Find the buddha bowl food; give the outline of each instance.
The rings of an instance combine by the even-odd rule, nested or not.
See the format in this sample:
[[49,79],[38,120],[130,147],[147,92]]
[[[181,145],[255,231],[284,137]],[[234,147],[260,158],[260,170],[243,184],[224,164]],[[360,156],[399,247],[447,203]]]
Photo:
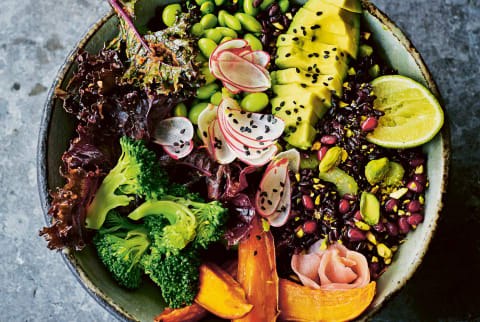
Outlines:
[[[76,132],[62,159],[61,173],[67,184],[53,191],[49,215],[54,219],[51,226],[41,230],[51,249],[76,251],[81,266],[95,265],[105,273],[96,283],[117,283],[114,290],[138,299],[137,310],[123,314],[129,318],[146,320],[156,308],[157,321],[201,320],[210,314],[226,319],[257,321],[284,320],[350,320],[385,298],[385,281],[403,246],[426,222],[430,185],[430,160],[428,143],[443,126],[443,112],[434,95],[421,84],[396,72],[394,62],[383,59],[371,31],[361,24],[362,8],[358,1],[312,0],[300,5],[286,1],[194,1],[158,6],[146,20],[141,1],[109,1],[119,20],[117,36],[96,52],[79,51],[75,56],[76,69],[70,81],[55,89],[56,98],[63,101],[63,109],[77,119]],[[148,297],[149,306],[143,314],[142,299]],[[123,307],[111,302],[117,311],[126,312]]]

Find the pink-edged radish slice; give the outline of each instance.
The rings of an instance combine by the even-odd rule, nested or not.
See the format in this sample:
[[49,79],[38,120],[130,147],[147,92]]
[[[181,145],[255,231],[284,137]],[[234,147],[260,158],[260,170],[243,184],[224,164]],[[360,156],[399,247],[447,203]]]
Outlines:
[[225,79],[239,89],[252,90],[258,90],[266,88],[267,89],[271,87],[271,81],[269,72],[263,67],[252,63],[247,60],[236,55],[229,51],[225,50],[220,52],[215,59],[218,66],[218,70]]
[[210,63],[210,71],[213,76],[222,81],[223,84],[225,88],[231,92],[231,93],[236,94],[240,93],[241,91],[250,92],[256,92],[266,90],[261,88],[260,89],[240,88],[239,88],[232,83],[223,76],[220,71],[218,67],[218,62],[214,61],[216,60],[211,60]]
[[211,135],[210,139],[213,147],[214,155],[215,159],[221,164],[228,164],[232,162],[236,159],[236,153],[231,149],[222,133],[220,129],[218,120],[216,119],[211,123],[212,130],[210,134]]
[[192,139],[194,134],[194,130],[193,126],[191,122],[188,118],[184,117],[170,117],[172,118],[165,119],[159,122],[153,134],[152,139],[155,143],[162,145],[175,146],[179,146],[182,144],[184,144]]
[[246,151],[237,151],[233,149],[240,160],[245,163],[251,166],[259,167],[263,166],[269,162],[275,155],[278,149],[277,145],[272,145],[262,150],[258,151],[259,149],[253,151],[250,149]]
[[280,227],[284,225],[288,220],[290,216],[291,212],[291,190],[290,179],[288,175],[284,184],[284,189],[282,194],[282,198],[274,214],[268,217],[267,219],[271,226],[276,227]]
[[250,48],[249,52],[250,50],[251,52],[251,48],[246,40],[242,39],[233,39],[222,43],[218,45],[212,53],[209,58],[209,68],[213,75],[212,68],[212,62],[219,52],[229,49],[237,49]]
[[291,149],[280,153],[275,156],[274,160],[276,160],[287,159],[289,164],[289,170],[295,173],[298,173],[300,169],[300,165],[301,157],[299,152],[295,149]]
[[264,217],[268,217],[275,213],[276,208],[277,209],[282,198],[281,196],[284,189],[284,185],[288,172],[288,161],[284,162],[279,162],[266,170],[260,184],[256,195],[255,204],[256,209],[259,214]]
[[225,136],[228,141],[234,141],[233,145],[246,146],[250,148],[258,149],[262,149],[270,146],[276,142],[274,141],[259,141],[243,136],[236,134],[230,127],[226,121],[226,117],[225,113],[220,113],[218,116],[219,124]]
[[282,119],[270,114],[252,113],[234,109],[225,109],[224,112],[226,116],[226,121],[235,134],[259,141],[270,142],[279,138],[282,134],[285,128],[285,123]]
[[213,104],[209,104],[199,115],[198,120],[198,126],[201,136],[201,138],[211,156],[214,157],[213,152],[214,152],[211,143],[208,131],[209,126],[217,117],[217,111],[218,107]]
[[233,94],[237,94],[241,92],[240,89],[239,89],[228,83],[224,81],[222,81],[223,85],[227,90]]
[[263,51],[250,51],[252,52],[247,52],[240,54],[240,57],[244,58],[252,63],[265,67],[269,64],[270,60],[270,56],[267,52]]
[[192,140],[191,140],[177,146],[175,145],[162,145],[162,147],[168,155],[174,159],[179,159],[183,158],[187,156],[192,152],[194,145]]

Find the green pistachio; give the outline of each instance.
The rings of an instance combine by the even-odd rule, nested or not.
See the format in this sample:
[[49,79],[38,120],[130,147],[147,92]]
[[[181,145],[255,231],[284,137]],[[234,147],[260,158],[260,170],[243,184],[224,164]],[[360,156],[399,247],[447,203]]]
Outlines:
[[383,181],[390,169],[389,160],[385,157],[380,159],[369,161],[365,168],[365,175],[367,180],[371,185],[375,185]]
[[360,211],[362,218],[367,224],[371,225],[375,225],[379,222],[380,214],[380,204],[378,200],[375,195],[367,192],[362,192],[360,203]]
[[342,149],[339,147],[331,147],[327,152],[324,157],[321,161],[319,167],[319,169],[321,173],[325,173],[331,170],[340,164],[340,163],[342,159]]
[[400,163],[394,162],[390,162],[390,168],[384,179],[384,184],[387,186],[396,186],[402,183],[405,171],[403,167]]

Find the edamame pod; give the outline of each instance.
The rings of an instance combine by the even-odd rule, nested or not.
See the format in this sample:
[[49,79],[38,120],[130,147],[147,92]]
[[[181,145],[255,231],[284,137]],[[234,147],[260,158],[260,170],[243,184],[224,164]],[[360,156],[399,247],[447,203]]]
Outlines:
[[252,34],[249,33],[244,35],[244,40],[246,40],[251,47],[253,51],[262,50],[263,50],[263,46],[260,40],[257,38]]
[[200,38],[198,42],[198,46],[200,50],[205,57],[210,57],[210,56],[217,46],[217,45],[213,40],[206,38]]
[[242,29],[242,25],[238,19],[234,16],[230,15],[229,13],[225,12],[224,17],[225,25],[230,28],[238,32],[240,32]]
[[191,31],[192,35],[196,36],[198,37],[202,35],[204,30],[202,24],[200,23],[196,23],[192,26]]
[[260,93],[252,93],[247,95],[242,99],[241,104],[240,104],[243,110],[250,112],[259,112],[266,108],[269,102],[269,98],[268,98],[267,94],[258,92]]
[[173,115],[176,116],[187,117],[188,114],[186,105],[183,103],[179,103],[181,104],[176,105],[173,111]]
[[215,8],[215,5],[210,1],[205,1],[200,7],[200,11],[201,11],[203,15],[209,14],[214,12]]
[[249,15],[244,13],[235,13],[235,16],[241,24],[243,28],[251,32],[259,32],[262,30],[262,26],[255,17]]
[[188,117],[193,124],[197,125],[198,123],[198,118],[201,113],[208,105],[208,103],[204,102],[202,102],[195,105],[191,108],[189,112]]
[[198,52],[195,58],[195,61],[200,63],[204,63],[209,61],[208,60],[203,54],[199,53]]
[[290,6],[289,0],[280,0],[278,3],[279,6],[282,13],[286,13],[288,10]]
[[216,29],[216,28],[214,29],[209,29],[204,32],[204,36],[209,39],[213,40],[214,42],[218,44],[223,37],[222,32]]
[[220,31],[221,32],[223,36],[230,37],[233,39],[236,38],[238,38],[238,36],[237,32],[227,27],[216,27],[215,29]]
[[210,102],[215,105],[219,105],[222,100],[223,96],[221,91],[219,91],[215,93],[210,97]]
[[198,3],[196,4],[200,6],[207,1],[209,0],[195,0],[196,3]]
[[225,2],[225,0],[215,0],[215,4],[216,6],[220,6],[224,4]]
[[209,13],[211,14],[206,14],[205,17],[204,15],[200,21],[200,25],[201,24],[204,30],[213,28],[217,25],[218,21],[217,17],[213,14]]
[[220,43],[224,43],[225,42],[234,39],[231,37],[225,36],[227,37],[223,37],[220,42]]
[[225,21],[225,14],[228,14],[228,12],[224,10],[220,10],[218,13],[218,22],[220,26],[224,27],[226,26]]
[[218,84],[214,83],[211,83],[211,84],[203,86],[197,89],[196,94],[196,98],[204,100],[210,99],[210,98],[219,88]]
[[251,16],[255,16],[257,15],[259,10],[253,6],[253,0],[244,0],[244,3],[243,8],[245,13],[251,15]]
[[177,4],[171,4],[166,6],[163,11],[162,14],[162,19],[165,25],[169,27],[173,25],[174,25],[175,22],[177,17],[177,13],[182,11],[181,8],[180,4],[175,3]]
[[210,72],[209,67],[207,66],[205,67],[203,67],[200,69],[202,74],[204,75],[205,79],[205,85],[207,85],[213,83],[216,79]]
[[260,6],[261,11],[262,10],[266,10],[269,5],[275,2],[275,0],[263,0]]

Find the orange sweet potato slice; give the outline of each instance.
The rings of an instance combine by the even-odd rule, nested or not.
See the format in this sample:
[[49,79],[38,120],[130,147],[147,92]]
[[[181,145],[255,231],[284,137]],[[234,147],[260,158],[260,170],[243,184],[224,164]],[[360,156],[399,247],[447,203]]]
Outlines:
[[224,319],[237,319],[243,317],[252,310],[253,306],[247,302],[244,290],[236,280],[229,274],[213,263],[201,264],[200,271],[200,289],[195,300],[196,303],[210,312]]
[[265,232],[262,225],[261,219],[257,215],[253,222],[253,228],[248,237],[239,244],[239,254],[237,279],[246,292],[249,303],[254,305],[253,310],[243,318],[236,321],[248,322],[247,321],[257,322],[259,321],[266,322],[275,321],[278,315],[278,300],[279,292],[278,285],[279,281],[276,268],[275,251],[273,237],[270,231]]
[[375,294],[375,281],[362,288],[340,291],[333,291],[317,290],[309,288],[285,279],[280,279],[280,299],[279,303],[281,312],[280,317],[282,320],[295,321],[344,321],[353,319],[360,315],[371,303]]
[[154,322],[178,322],[182,321],[191,322],[195,322],[200,320],[204,318],[209,312],[199,305],[195,303],[193,305],[187,306],[183,308],[175,309],[167,308],[158,316],[154,320]]

